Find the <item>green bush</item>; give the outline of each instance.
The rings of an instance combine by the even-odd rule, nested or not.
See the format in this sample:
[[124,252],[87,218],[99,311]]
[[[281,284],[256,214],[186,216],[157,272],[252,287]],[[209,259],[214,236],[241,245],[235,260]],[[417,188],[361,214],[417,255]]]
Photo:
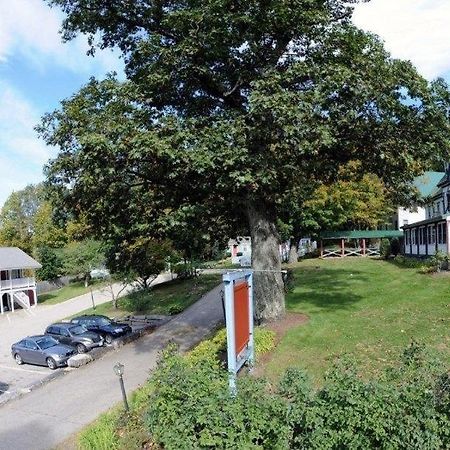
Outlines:
[[448,263],[448,256],[444,253],[440,251],[437,251],[436,254],[429,258],[428,263],[429,266],[433,272],[440,272],[440,270],[447,267]]
[[366,381],[360,377],[354,364],[346,358],[340,360],[328,374],[322,389],[314,390],[305,373],[297,369],[289,369],[282,378],[277,389],[270,388],[266,382],[250,377],[239,377],[236,397],[230,397],[226,372],[209,356],[202,360],[193,361],[166,351],[153,378],[154,391],[150,398],[147,425],[153,440],[166,449],[215,448],[326,449],[444,449],[450,445],[449,375],[430,358],[423,347],[414,342],[404,353],[398,366],[388,370],[376,380]]
[[390,257],[391,253],[391,245],[389,240],[387,239],[381,239],[380,244],[380,254],[383,258],[387,259]]
[[[204,359],[218,362],[220,360],[222,355],[225,355],[226,349],[226,329],[224,328],[216,333],[212,338],[204,341],[197,345],[187,356],[190,361],[199,363]],[[255,358],[272,350],[275,345],[275,334],[274,332],[263,327],[255,327],[254,332]]]
[[390,252],[393,256],[397,256],[401,251],[401,249],[400,240],[397,238],[392,238],[390,242]]
[[171,352],[166,352],[153,378],[155,390],[150,399],[147,423],[153,440],[168,450],[173,449],[179,450],[201,448],[266,449],[287,448],[289,432],[285,419],[286,409],[282,399],[270,394],[264,381],[246,377],[239,379],[238,395],[234,398],[229,395],[227,372],[207,359],[194,365],[186,359]]
[[150,289],[145,290],[143,289],[135,289],[130,293],[120,299],[119,298],[119,302],[120,308],[130,312],[143,312],[151,308],[153,297],[152,293]]

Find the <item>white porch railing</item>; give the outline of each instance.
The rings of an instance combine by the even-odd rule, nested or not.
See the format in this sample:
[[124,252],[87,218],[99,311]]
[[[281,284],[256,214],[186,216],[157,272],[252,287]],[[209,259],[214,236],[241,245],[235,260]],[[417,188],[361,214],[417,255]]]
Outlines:
[[23,288],[28,288],[28,287],[32,288],[36,286],[35,279],[31,277],[26,277],[28,278],[20,278],[9,280],[1,280],[0,283],[0,290],[5,290]]

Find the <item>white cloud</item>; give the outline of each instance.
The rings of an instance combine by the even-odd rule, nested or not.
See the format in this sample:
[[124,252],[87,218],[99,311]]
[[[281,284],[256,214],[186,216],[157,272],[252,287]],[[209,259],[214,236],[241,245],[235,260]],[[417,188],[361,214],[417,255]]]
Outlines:
[[39,114],[20,94],[4,83],[0,83],[0,207],[12,191],[24,188],[28,184],[42,181],[42,167],[52,155],[53,149],[45,145],[37,136],[33,128],[39,122]]
[[123,65],[117,53],[106,50],[97,52],[95,58],[85,55],[88,48],[86,38],[81,36],[66,44],[62,43],[59,31],[63,17],[62,13],[55,8],[51,8],[42,0],[0,0],[0,62],[6,62],[11,55],[16,54],[23,56],[33,63],[38,69],[43,70],[50,62],[78,73],[85,73],[99,75],[114,70],[121,73]]
[[381,37],[385,42],[386,47],[394,57],[404,59],[411,60],[421,74],[430,79],[441,76],[450,71],[450,0],[373,0],[368,3],[360,4],[355,7],[354,23],[361,28],[375,33]]

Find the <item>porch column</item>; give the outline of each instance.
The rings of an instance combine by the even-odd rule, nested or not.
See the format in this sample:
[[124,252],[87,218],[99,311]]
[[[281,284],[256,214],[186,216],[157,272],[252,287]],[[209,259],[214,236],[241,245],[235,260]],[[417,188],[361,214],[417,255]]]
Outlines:
[[323,240],[321,240],[320,243],[320,257],[323,258]]
[[13,313],[15,309],[14,308],[14,301],[13,294],[12,292],[8,294],[10,301],[11,310]]
[[429,233],[429,229],[428,225],[424,227],[425,237],[425,253],[427,257],[428,255],[428,251]]
[[435,230],[434,232],[435,236],[435,255],[438,251],[438,247],[439,249],[438,242],[438,224],[437,222],[434,226]]
[[449,237],[450,229],[450,218],[447,218],[446,223],[445,221],[446,233],[446,242],[447,254],[450,255],[450,241]]
[[[32,290],[33,300],[33,304],[31,306],[35,307],[37,304],[37,295],[36,288],[33,288]],[[31,300],[30,303],[31,305]]]
[[0,314],[4,314],[3,298],[3,294],[0,289]]
[[362,240],[362,255],[365,256],[366,256],[366,241],[364,237]]
[[341,239],[341,257],[344,257],[345,255],[345,246],[344,239]]

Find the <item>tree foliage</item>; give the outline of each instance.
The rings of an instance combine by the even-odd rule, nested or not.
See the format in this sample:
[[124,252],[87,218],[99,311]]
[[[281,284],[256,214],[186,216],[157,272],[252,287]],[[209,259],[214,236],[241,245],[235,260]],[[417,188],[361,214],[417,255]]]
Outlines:
[[63,263],[60,255],[57,254],[53,248],[47,247],[40,247],[35,251],[35,256],[42,266],[42,268],[37,271],[37,275],[38,279],[42,280],[53,281],[57,279],[62,275],[63,271]]
[[310,199],[306,200],[303,204],[303,210],[301,214],[305,219],[304,228],[308,231],[347,229],[375,229],[380,225],[388,222],[393,211],[392,200],[384,185],[378,176],[370,173],[365,173],[361,162],[352,161],[340,169],[337,178],[334,183],[320,185],[314,192]]
[[88,285],[90,278],[90,274],[91,270],[99,267],[105,264],[105,258],[104,245],[100,242],[90,239],[82,241],[69,243],[65,248],[63,253],[64,259],[64,268],[66,273],[78,276],[80,275],[84,277],[86,287]]
[[41,185],[29,185],[22,190],[13,192],[7,199],[1,210],[0,217],[0,245],[7,246],[18,247],[31,255],[33,247],[33,238],[35,234],[35,220],[36,214],[43,202],[43,189]]
[[158,241],[154,239],[142,237],[132,242],[122,242],[119,247],[111,247],[108,252],[108,266],[114,275],[120,279],[126,280],[135,279],[144,289],[148,289],[152,281],[165,269],[166,261],[170,256],[173,250],[169,241]]
[[260,319],[275,318],[285,310],[276,224],[284,208],[283,200],[291,194],[304,199],[310,185],[333,182],[342,166],[353,160],[363,161],[363,170],[378,176],[386,187],[395,187],[399,197],[409,197],[414,176],[426,169],[432,161],[447,159],[449,146],[448,89],[442,79],[428,85],[409,62],[392,59],[376,37],[351,26],[352,2],[308,0],[230,2],[222,0],[148,1],[48,0],[51,5],[59,5],[64,12],[63,37],[68,41],[81,32],[88,35],[93,48],[119,47],[125,62],[127,80],[121,83],[112,76],[102,81],[92,80],[54,112],[45,116],[39,130],[48,143],[60,147],[60,154],[47,168],[48,179],[66,205],[85,214],[89,223],[106,236],[117,235],[117,229],[131,229],[143,237],[147,231],[155,236],[154,224],[186,207],[201,205],[206,211],[205,218],[246,225],[252,237],[255,278],[256,317]]

